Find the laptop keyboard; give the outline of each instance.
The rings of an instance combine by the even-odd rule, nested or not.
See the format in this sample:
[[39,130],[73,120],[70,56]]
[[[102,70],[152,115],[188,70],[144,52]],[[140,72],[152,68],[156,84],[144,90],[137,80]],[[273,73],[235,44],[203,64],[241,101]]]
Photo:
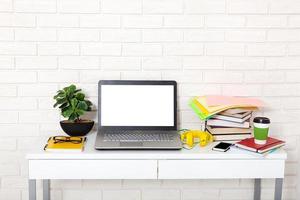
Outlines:
[[161,133],[154,131],[149,131],[149,133],[145,133],[145,131],[117,131],[113,133],[105,133],[104,136],[104,141],[112,141],[117,142],[115,141],[124,142],[140,142],[151,141],[155,142],[160,141],[171,141],[174,139],[174,135],[173,134]]

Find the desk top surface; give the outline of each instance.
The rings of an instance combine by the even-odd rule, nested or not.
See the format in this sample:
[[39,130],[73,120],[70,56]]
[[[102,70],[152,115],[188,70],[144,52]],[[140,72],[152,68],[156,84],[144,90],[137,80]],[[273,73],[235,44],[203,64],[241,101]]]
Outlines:
[[199,160],[220,159],[218,160],[227,159],[246,159],[244,160],[255,159],[259,160],[262,159],[269,159],[284,160],[287,156],[286,152],[282,149],[280,149],[263,157],[258,155],[254,155],[251,153],[247,153],[240,151],[229,150],[228,152],[218,152],[210,150],[216,143],[209,144],[208,146],[204,147],[195,146],[192,150],[183,149],[181,150],[95,150],[94,147],[96,133],[94,132],[88,135],[86,144],[83,152],[45,152],[43,148],[46,142],[45,138],[37,145],[37,149],[27,154],[26,158],[30,160],[74,160],[109,159],[127,160],[131,159],[136,160],[165,160],[169,159],[172,160],[177,160],[192,159]]

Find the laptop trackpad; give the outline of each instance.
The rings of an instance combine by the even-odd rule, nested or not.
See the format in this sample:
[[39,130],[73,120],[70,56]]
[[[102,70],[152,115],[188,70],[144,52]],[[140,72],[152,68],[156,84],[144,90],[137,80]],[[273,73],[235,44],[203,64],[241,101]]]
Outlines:
[[120,146],[123,147],[138,147],[143,146],[143,142],[120,142]]

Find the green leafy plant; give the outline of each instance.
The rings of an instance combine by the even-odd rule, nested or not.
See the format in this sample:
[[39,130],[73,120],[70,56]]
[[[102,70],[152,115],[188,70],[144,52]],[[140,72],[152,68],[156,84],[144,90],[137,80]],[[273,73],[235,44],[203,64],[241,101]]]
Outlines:
[[69,121],[75,122],[79,122],[81,121],[80,116],[84,115],[86,111],[91,111],[91,107],[92,105],[91,101],[85,99],[85,94],[81,92],[81,89],[77,89],[75,85],[71,85],[67,87],[66,87],[61,90],[58,90],[56,95],[53,97],[56,102],[53,107],[55,107],[59,106],[60,111],[61,109],[61,114],[64,118],[68,118]]

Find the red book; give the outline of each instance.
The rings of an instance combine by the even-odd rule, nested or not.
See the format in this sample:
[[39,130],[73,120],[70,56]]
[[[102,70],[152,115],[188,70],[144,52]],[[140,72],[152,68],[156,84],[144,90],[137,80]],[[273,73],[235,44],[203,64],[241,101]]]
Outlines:
[[273,149],[278,148],[284,145],[285,145],[285,143],[284,141],[269,137],[268,138],[266,144],[261,145],[257,144],[255,144],[253,136],[252,138],[245,139],[235,144],[237,147],[251,151],[259,153],[264,153]]

